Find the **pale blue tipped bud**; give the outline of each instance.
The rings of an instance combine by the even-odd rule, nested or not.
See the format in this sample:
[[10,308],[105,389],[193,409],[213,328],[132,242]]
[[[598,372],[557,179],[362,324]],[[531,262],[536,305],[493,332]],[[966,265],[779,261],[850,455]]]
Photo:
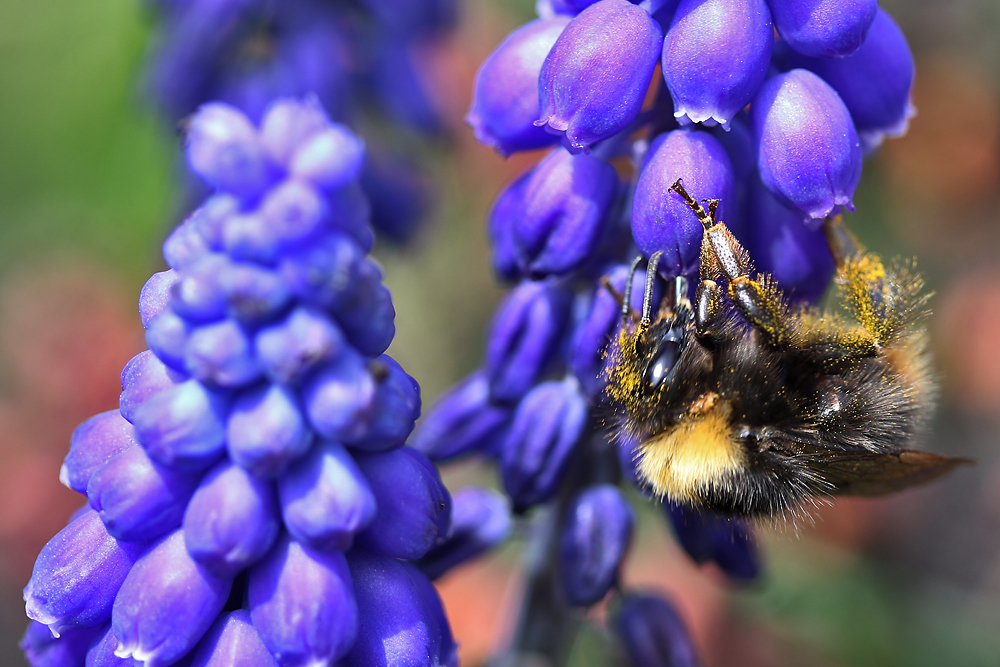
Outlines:
[[300,306],[293,310],[283,321],[261,329],[255,336],[255,353],[268,376],[276,382],[289,385],[298,383],[315,367],[337,356],[345,345],[344,337],[338,326],[320,310]]
[[552,274],[562,275],[579,268],[592,257],[605,237],[609,222],[609,210],[618,186],[617,172],[608,162],[589,155],[572,155],[563,148],[557,148],[534,168],[524,186],[519,205],[512,212],[512,239],[517,251],[522,274],[536,279]]
[[269,168],[263,148],[256,131],[249,119],[237,108],[221,103],[211,103],[202,106],[192,118],[187,128],[186,149],[188,162],[192,171],[202,177],[209,185],[242,197],[254,197],[267,186],[270,177]]
[[659,266],[666,275],[694,275],[698,269],[703,231],[702,225],[681,197],[667,188],[680,178],[686,190],[696,199],[718,199],[717,220],[725,221],[735,202],[735,182],[732,164],[723,146],[710,133],[681,129],[658,136],[651,144],[636,187],[632,210],[632,230],[635,243],[646,257],[658,251],[664,251]]
[[623,645],[630,664],[636,667],[699,667],[700,662],[691,637],[683,620],[671,604],[663,598],[654,594],[629,593],[623,597],[612,622],[614,631]]
[[83,666],[91,646],[103,636],[107,630],[104,625],[82,628],[70,628],[61,633],[58,638],[54,637],[48,627],[36,621],[31,621],[19,645],[31,667],[70,667]]
[[375,407],[376,383],[368,367],[367,360],[357,353],[347,350],[336,359],[319,369],[303,386],[302,393],[306,413],[314,430],[323,437],[339,440],[355,440],[363,437],[368,433]]
[[382,355],[374,363],[379,375],[375,398],[375,413],[369,430],[362,439],[349,441],[347,444],[353,448],[368,451],[383,451],[401,446],[413,430],[416,420],[420,416],[421,404],[419,385],[396,361],[387,355]]
[[808,56],[829,58],[846,56],[858,49],[863,42],[876,14],[877,0],[768,0],[777,32],[793,50]]
[[503,444],[500,465],[503,485],[514,504],[515,511],[522,512],[533,505],[548,500],[555,491],[572,454],[584,431],[588,414],[587,405],[574,379],[560,382],[552,381],[540,384],[531,390],[518,405],[511,428]]
[[270,319],[281,312],[292,298],[292,294],[283,279],[274,271],[249,262],[234,262],[223,271],[220,277],[219,285],[225,295],[227,315],[248,326],[255,326]]
[[149,321],[145,337],[150,350],[165,364],[174,370],[183,372],[187,376],[184,365],[184,354],[191,328],[187,321],[177,315],[173,310],[168,308],[162,311]]
[[205,635],[193,655],[190,667],[279,667],[274,657],[266,647],[252,623],[249,611],[241,608],[219,617]]
[[142,661],[146,667],[166,667],[187,654],[198,642],[215,620],[222,609],[230,592],[232,578],[216,576],[192,559],[185,547],[183,531],[178,530],[166,537],[135,563],[125,580],[114,602],[112,617],[113,632],[119,643],[114,655]]
[[512,524],[509,503],[503,495],[494,490],[478,487],[466,487],[454,493],[452,497],[451,521],[446,535],[439,535],[437,542],[430,551],[414,564],[430,579],[436,579],[455,567],[497,546],[506,540],[510,533]]
[[345,126],[338,124],[330,124],[327,128],[307,139],[291,156],[288,166],[290,174],[294,177],[309,181],[320,187],[332,190],[348,185],[359,178],[365,155],[365,143]]
[[293,154],[304,142],[328,127],[330,120],[322,106],[314,95],[301,100],[286,98],[276,100],[267,108],[260,125],[260,140],[268,157],[277,165],[286,165]]
[[233,261],[222,253],[208,253],[201,256],[186,267],[181,276],[172,289],[171,307],[178,315],[195,322],[212,322],[226,317],[227,305],[226,294],[221,284],[222,277]]
[[568,315],[571,298],[566,289],[552,282],[523,282],[507,294],[494,316],[487,344],[485,364],[492,400],[503,403],[516,403],[536,382],[552,359],[552,353],[560,342]]
[[663,38],[661,29],[646,11],[626,0],[600,0],[576,16],[560,35],[543,63],[539,78],[540,119],[537,123],[565,136],[572,148],[587,150],[592,144],[624,130],[638,114],[661,51]]
[[198,476],[170,469],[154,462],[140,446],[134,446],[118,454],[94,472],[88,483],[87,494],[90,505],[99,514],[109,533],[119,540],[134,541],[154,539],[179,526],[188,500],[198,484]]
[[671,25],[664,38],[662,57],[663,75],[675,106],[674,115],[682,123],[702,123],[728,125],[733,116],[750,102],[766,75],[772,51],[773,35],[770,13],[764,0],[682,0],[678,6]]
[[187,550],[194,559],[217,574],[233,576],[263,556],[273,544],[280,530],[280,522],[274,488],[270,481],[250,474],[240,466],[224,460],[209,472],[193,494],[184,513],[183,526]]
[[24,591],[25,609],[28,617],[46,625],[57,635],[70,628],[98,626],[110,618],[115,597],[134,563],[145,547],[144,543],[119,542],[108,533],[97,512],[88,510],[80,515],[51,539],[42,549],[34,565],[32,576]]
[[206,468],[224,453],[225,423],[229,402],[222,396],[211,391],[195,380],[188,380],[154,395],[136,407],[133,417],[133,423],[138,441],[154,460],[168,466],[194,470]]
[[259,363],[253,353],[253,346],[248,334],[238,323],[229,318],[222,321],[197,327],[191,331],[185,351],[185,369],[195,378],[203,383],[220,387],[239,387],[255,381],[260,378],[263,372]]
[[327,441],[316,445],[309,454],[290,468],[278,481],[278,490],[283,519],[288,530],[296,539],[316,549],[341,551],[350,548],[355,534],[371,523],[377,512],[376,499],[366,479],[352,456],[339,443]]
[[356,543],[361,548],[395,558],[413,560],[421,557],[431,548],[438,537],[446,532],[450,515],[451,499],[441,480],[437,470],[424,455],[408,447],[402,447],[390,452],[358,455],[357,462],[376,499],[377,513],[365,530],[358,535]]
[[834,260],[822,227],[809,227],[803,221],[802,212],[779,201],[756,178],[750,191],[750,218],[746,238],[740,239],[750,255],[758,272],[771,274],[787,298],[797,302],[817,303],[827,289],[835,270]]
[[454,641],[438,595],[430,581],[412,565],[391,558],[369,554],[359,550],[348,553],[348,561],[357,599],[359,622],[357,638],[342,663],[346,667],[370,667],[374,665],[405,665],[409,667],[458,667],[457,647]]
[[126,420],[133,421],[135,410],[150,397],[178,384],[187,379],[187,374],[173,369],[164,364],[152,351],[148,350],[138,354],[129,361],[124,368],[121,375],[122,392],[120,396],[120,413]]
[[99,468],[116,455],[137,444],[131,424],[122,417],[119,410],[113,410],[93,416],[75,429],[72,436],[70,450],[66,457],[60,472],[60,481],[69,488],[82,493],[86,493],[87,485],[92,474]]
[[144,285],[140,293],[139,302],[139,311],[142,324],[144,329],[148,329],[151,321],[168,307],[170,300],[172,287],[179,279],[179,275],[174,269],[153,274]]
[[443,395],[420,422],[408,444],[434,461],[443,461],[474,452],[480,452],[494,448],[504,435],[512,411],[509,407],[493,405],[489,399],[489,383],[484,371],[476,371]]
[[862,158],[860,142],[848,111],[835,91],[814,73],[802,69],[794,69],[766,80],[751,106],[751,117],[758,144],[758,160],[762,181],[772,193],[793,204],[812,218],[825,218],[840,204],[853,210],[853,196],[861,176]]
[[321,552],[306,547],[283,535],[273,549],[249,571],[248,598],[252,622],[267,647],[280,665],[300,667],[325,664],[341,657],[350,649],[358,633],[358,608],[349,571],[343,554],[338,552]]
[[255,475],[264,477],[281,475],[291,462],[305,454],[311,447],[314,437],[303,417],[295,394],[287,388],[279,385],[269,384],[243,392],[235,401],[226,426],[226,441],[230,457],[237,463]]
[[272,188],[264,198],[257,212],[272,237],[272,245],[279,249],[297,244],[307,240],[321,230],[327,214],[327,207],[321,195],[314,186],[301,180],[292,178]]
[[534,123],[539,117],[538,79],[542,64],[556,40],[570,20],[570,16],[559,15],[546,19],[539,19],[526,24],[509,35],[481,65],[475,80],[472,107],[465,121],[472,127],[478,141],[506,156],[514,152],[537,148],[554,143],[559,139]]
[[910,118],[916,113],[910,101],[914,72],[913,57],[902,31],[889,15],[880,8],[862,45],[852,55],[842,58],[813,58],[792,56],[789,60],[792,66],[806,68],[816,73],[834,88],[847,107],[866,153],[875,150],[884,138],[905,134]]
[[617,582],[618,574],[630,541],[635,520],[633,507],[616,486],[607,484],[588,488],[572,500],[565,516],[560,547],[560,558],[563,587],[569,601],[575,605],[590,606],[602,600]]

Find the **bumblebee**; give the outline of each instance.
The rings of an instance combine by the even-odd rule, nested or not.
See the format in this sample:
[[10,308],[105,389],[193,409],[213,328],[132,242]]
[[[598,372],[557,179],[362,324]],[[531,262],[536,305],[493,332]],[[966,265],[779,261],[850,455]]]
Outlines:
[[838,268],[837,282],[853,322],[803,306],[792,306],[771,276],[755,274],[749,256],[723,222],[716,222],[717,200],[708,201],[708,211],[676,181],[667,195],[681,197],[704,226],[698,283],[690,303],[687,279],[678,276],[654,314],[651,301],[660,252],[648,260],[642,314],[630,309],[631,278],[642,258],[634,262],[622,296],[622,327],[606,353],[607,396],[619,436],[638,443],[637,468],[640,477],[659,496],[681,504],[743,517],[789,517],[824,498],[837,495],[882,495],[939,477],[967,460],[910,449],[922,431],[933,393],[920,323],[927,301],[922,279],[909,264],[885,265],[876,255],[863,251],[838,216],[823,223]]

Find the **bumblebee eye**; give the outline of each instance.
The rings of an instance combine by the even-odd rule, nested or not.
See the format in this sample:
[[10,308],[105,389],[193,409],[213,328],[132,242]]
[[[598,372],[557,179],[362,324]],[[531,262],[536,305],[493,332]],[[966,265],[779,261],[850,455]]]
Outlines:
[[671,329],[660,341],[650,359],[645,372],[645,380],[648,387],[654,389],[658,387],[672,372],[681,350],[681,336]]

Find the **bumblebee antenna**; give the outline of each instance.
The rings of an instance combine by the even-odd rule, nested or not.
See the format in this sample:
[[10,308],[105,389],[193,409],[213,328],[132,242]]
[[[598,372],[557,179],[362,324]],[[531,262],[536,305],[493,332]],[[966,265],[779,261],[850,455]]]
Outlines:
[[641,255],[635,258],[630,265],[624,288],[621,308],[622,326],[626,324],[632,312],[631,305],[631,295],[633,278],[643,258]]
[[644,289],[644,295],[641,325],[645,326],[649,325],[651,317],[651,306],[653,291],[654,281],[657,274],[657,266],[663,251],[656,251],[650,258],[648,262],[646,276],[646,281]]
[[717,207],[719,203],[718,199],[708,200],[709,208],[707,212],[703,206],[688,193],[681,183],[681,179],[677,179],[668,189],[674,191],[681,196],[690,209],[695,213],[706,230],[712,227],[716,224],[715,217]]

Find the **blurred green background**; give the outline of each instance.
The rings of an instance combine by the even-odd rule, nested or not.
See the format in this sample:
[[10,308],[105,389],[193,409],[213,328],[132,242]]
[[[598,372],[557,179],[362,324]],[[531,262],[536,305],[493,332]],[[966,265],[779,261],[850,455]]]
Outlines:
[[[1000,4],[995,0],[888,0],[882,4],[906,31],[917,59],[916,117],[907,138],[890,141],[867,166],[850,224],[866,244],[887,255],[916,256],[937,293],[930,330],[944,388],[931,449],[976,458],[980,463],[932,486],[880,501],[843,502],[820,513],[815,525],[763,527],[766,575],[749,589],[733,590],[711,569],[696,569],[673,545],[657,512],[648,507],[624,579],[628,585],[657,585],[672,593],[696,634],[708,666],[1000,666]],[[80,503],[80,497],[58,485],[57,474],[74,426],[94,413],[116,407],[120,367],[144,345],[135,303],[146,276],[163,268],[158,246],[180,216],[175,187],[181,137],[144,104],[139,79],[151,30],[150,18],[139,0],[98,2],[2,0],[0,4],[0,665],[24,664],[16,645],[26,623],[20,596],[36,552]],[[452,136],[425,156],[440,189],[436,214],[410,249],[377,248],[397,307],[397,338],[390,351],[423,386],[425,405],[479,362],[486,322],[501,293],[489,273],[483,220],[494,193],[538,156],[520,156],[506,162],[476,144],[462,122],[476,66],[507,32],[534,15],[531,0],[465,0],[461,28],[433,56],[433,76]],[[467,665],[480,663],[510,629],[496,598],[516,599],[516,551],[506,550],[440,582]],[[447,475],[454,484],[491,477],[490,471],[464,465]],[[579,664],[602,664],[602,652],[579,650]]]

